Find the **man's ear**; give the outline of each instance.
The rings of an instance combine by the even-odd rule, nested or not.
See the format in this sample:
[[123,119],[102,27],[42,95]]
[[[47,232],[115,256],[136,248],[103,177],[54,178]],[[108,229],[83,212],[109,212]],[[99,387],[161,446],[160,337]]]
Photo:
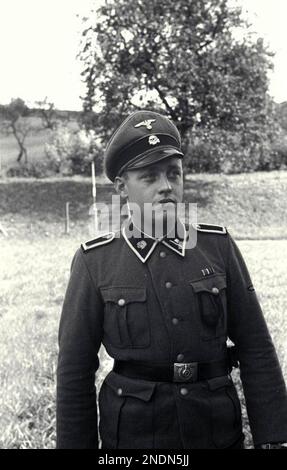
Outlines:
[[123,177],[117,176],[114,181],[114,187],[116,191],[122,198],[126,199],[128,196],[128,190],[125,177]]

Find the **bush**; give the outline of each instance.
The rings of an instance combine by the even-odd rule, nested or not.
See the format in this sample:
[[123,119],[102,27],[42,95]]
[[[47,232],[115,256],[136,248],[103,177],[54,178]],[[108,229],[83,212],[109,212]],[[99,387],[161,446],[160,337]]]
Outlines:
[[91,163],[94,159],[96,172],[98,174],[102,172],[102,154],[103,156],[102,146],[100,141],[93,130],[88,131],[82,130],[73,130],[65,126],[61,126],[53,132],[51,140],[45,147],[45,151],[47,158],[53,161],[59,172],[64,175],[72,175],[74,174],[91,175]]
[[57,167],[53,161],[47,158],[47,159],[36,162],[30,163],[22,163],[20,162],[9,168],[6,173],[8,177],[28,177],[43,178],[47,177],[52,176],[59,172]]

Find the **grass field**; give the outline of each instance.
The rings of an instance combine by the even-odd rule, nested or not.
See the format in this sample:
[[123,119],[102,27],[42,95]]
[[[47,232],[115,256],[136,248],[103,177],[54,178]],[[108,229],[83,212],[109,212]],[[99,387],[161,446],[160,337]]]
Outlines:
[[[0,390],[0,448],[55,448],[55,372],[57,356],[57,336],[59,319],[72,256],[75,250],[88,234],[88,225],[87,209],[90,203],[90,184],[86,181],[74,179],[62,181],[55,180],[42,182],[17,180],[0,182],[0,220],[9,232],[9,238],[0,235],[0,256]],[[286,263],[287,249],[285,196],[287,175],[276,173],[270,174],[242,175],[227,177],[196,175],[187,180],[186,197],[199,203],[200,219],[215,223],[226,223],[237,237],[242,239],[239,244],[248,265],[264,311],[283,369],[284,375],[287,379],[287,323],[286,319],[287,299],[285,294],[287,281]],[[73,224],[70,236],[64,235],[63,205],[67,199],[71,202],[71,216]],[[98,190],[99,200],[110,201],[112,191],[110,185],[102,185]],[[108,369],[108,359],[101,351],[102,363],[98,378],[99,385]],[[245,417],[245,426],[248,448],[252,444]],[[237,377],[236,382],[241,394],[240,384]]]

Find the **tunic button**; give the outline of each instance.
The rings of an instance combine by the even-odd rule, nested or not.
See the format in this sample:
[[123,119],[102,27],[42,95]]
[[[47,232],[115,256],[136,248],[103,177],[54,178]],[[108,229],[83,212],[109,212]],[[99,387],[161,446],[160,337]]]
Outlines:
[[167,289],[170,289],[172,287],[172,283],[170,282],[166,282],[165,286],[166,286]]
[[118,388],[117,390],[117,394],[120,396],[121,396],[123,392],[122,388]]
[[166,253],[163,251],[160,252],[160,257],[163,258],[167,257],[166,256]]
[[213,287],[212,289],[212,293],[215,295],[218,295],[219,293],[219,289],[217,287]]
[[173,318],[172,321],[173,325],[177,325],[179,322],[178,318]]
[[180,390],[180,394],[184,396],[188,394],[188,389],[186,388],[181,388]]
[[182,362],[184,358],[184,355],[182,354],[178,354],[177,357],[177,361]]
[[123,306],[125,305],[125,299],[122,298],[118,300],[118,305],[122,307]]

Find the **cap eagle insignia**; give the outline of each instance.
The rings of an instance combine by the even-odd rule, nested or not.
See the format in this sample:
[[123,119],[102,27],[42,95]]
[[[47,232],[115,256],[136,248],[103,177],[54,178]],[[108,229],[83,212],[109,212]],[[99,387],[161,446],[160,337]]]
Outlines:
[[139,123],[134,126],[136,128],[143,126],[144,126],[149,130],[153,129],[152,128],[152,123],[157,121],[154,119],[148,119],[146,120],[145,120]]

